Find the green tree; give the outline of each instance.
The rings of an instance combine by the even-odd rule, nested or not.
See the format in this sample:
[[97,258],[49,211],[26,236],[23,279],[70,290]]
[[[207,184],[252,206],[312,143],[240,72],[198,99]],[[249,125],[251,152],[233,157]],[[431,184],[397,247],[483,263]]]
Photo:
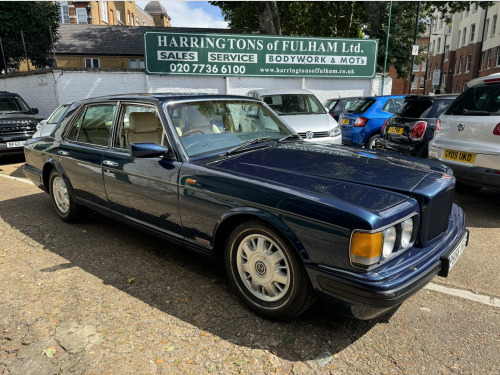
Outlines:
[[[378,72],[383,70],[385,54],[390,2],[384,1],[279,1],[274,11],[274,18],[279,18],[282,35],[299,36],[358,38],[366,37],[379,40],[379,47],[377,63]],[[409,79],[413,57],[411,53],[414,40],[418,2],[406,1],[392,1],[392,18],[388,50],[388,65],[394,66],[398,72],[398,78]],[[219,7],[230,28],[234,29],[259,30],[266,34],[272,34],[271,29],[266,24],[270,19],[259,15],[260,10],[256,4],[265,2],[210,1],[211,4]],[[422,1],[421,6],[418,29],[419,36],[424,34],[433,13],[437,10],[450,21],[453,13],[462,11],[477,3],[482,9],[492,5],[494,1],[480,1],[476,2],[462,1]]]
[[[59,27],[59,14],[57,5],[47,2],[9,1],[0,1],[0,36],[5,56],[0,57],[0,71],[5,69],[4,62],[4,57],[7,64],[7,68],[19,68],[20,62],[25,59],[25,55],[22,40],[21,31],[22,31],[26,48],[26,53],[29,59],[35,67],[39,68],[54,64],[51,56],[52,46],[52,39],[55,43],[58,39],[57,31]],[[50,29],[52,32],[52,38],[51,40]]]

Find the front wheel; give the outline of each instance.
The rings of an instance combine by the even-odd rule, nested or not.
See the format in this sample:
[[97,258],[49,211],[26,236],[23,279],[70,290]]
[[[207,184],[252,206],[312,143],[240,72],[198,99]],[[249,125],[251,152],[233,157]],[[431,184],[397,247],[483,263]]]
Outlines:
[[50,175],[49,182],[49,190],[52,201],[57,214],[63,220],[68,222],[72,222],[76,221],[79,217],[78,207],[77,206],[69,192],[66,182],[60,174],[60,173],[53,169]]
[[251,309],[263,316],[275,319],[283,319],[296,317],[306,310],[314,300],[314,294],[305,270],[303,266],[287,241],[273,229],[257,221],[252,221],[240,225],[232,232],[226,245],[225,254],[226,269],[231,283],[239,296]]

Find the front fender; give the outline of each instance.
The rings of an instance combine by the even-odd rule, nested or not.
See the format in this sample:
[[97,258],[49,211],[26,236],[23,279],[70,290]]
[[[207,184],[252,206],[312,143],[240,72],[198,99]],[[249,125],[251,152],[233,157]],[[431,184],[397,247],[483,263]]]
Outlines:
[[216,250],[219,256],[222,255],[223,247],[225,241],[231,230],[241,223],[247,221],[257,219],[266,223],[283,235],[291,244],[299,257],[305,262],[309,262],[309,256],[303,245],[299,239],[289,226],[284,223],[280,218],[273,214],[264,210],[253,207],[236,207],[225,212],[218,220],[213,232],[212,241],[213,241],[212,245]]

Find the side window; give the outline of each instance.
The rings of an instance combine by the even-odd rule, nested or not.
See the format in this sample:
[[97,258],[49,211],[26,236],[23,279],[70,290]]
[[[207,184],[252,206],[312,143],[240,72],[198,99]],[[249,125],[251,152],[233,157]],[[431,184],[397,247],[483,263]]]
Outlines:
[[394,103],[392,99],[389,99],[384,105],[381,110],[389,113],[394,113]]
[[75,141],[103,146],[108,146],[114,117],[116,109],[115,104],[101,104],[88,106],[78,115],[67,138]]
[[129,149],[131,143],[154,143],[161,145],[162,143],[163,129],[156,107],[133,105],[124,105],[122,108],[120,119],[113,146],[117,148]]

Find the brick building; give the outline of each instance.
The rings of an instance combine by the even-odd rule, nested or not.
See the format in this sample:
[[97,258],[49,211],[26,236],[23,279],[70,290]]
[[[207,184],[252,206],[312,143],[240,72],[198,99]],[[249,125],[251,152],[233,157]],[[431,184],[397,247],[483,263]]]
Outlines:
[[145,6],[154,13],[149,13],[147,9],[142,10],[140,7],[136,6],[135,1],[60,1],[56,3],[59,7],[61,24],[84,24],[101,25],[144,26],[170,27],[170,18],[165,10],[159,1],[152,1]]
[[[480,8],[477,3],[471,5],[469,9],[452,15],[451,23],[447,24],[445,20],[436,13],[433,18],[431,26],[431,32],[427,79],[425,83],[425,93],[459,93],[463,91],[466,83],[475,78],[500,72],[500,28],[498,24],[500,9],[500,3],[496,2],[486,9]],[[438,84],[432,82],[433,75],[440,78]]]

